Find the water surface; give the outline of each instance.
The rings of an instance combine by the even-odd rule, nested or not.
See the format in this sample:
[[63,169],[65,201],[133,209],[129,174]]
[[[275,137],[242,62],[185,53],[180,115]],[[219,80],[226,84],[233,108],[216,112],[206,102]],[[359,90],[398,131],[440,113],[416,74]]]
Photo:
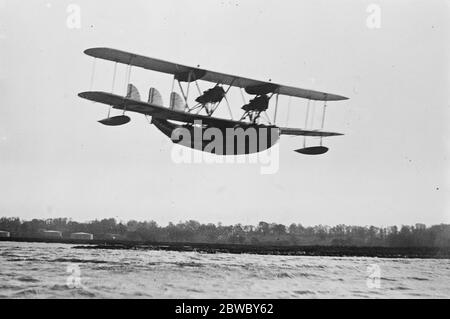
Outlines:
[[0,242],[0,298],[7,298],[450,298],[450,259],[396,259],[337,257],[269,256],[242,254],[208,254],[193,252],[126,250],[76,249],[73,245],[59,244]]

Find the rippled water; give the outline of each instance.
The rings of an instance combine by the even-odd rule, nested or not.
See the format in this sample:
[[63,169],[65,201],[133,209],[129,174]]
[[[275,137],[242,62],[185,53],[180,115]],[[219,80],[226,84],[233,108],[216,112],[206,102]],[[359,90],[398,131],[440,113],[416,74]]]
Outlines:
[[[5,298],[418,298],[450,298],[450,260],[424,259],[399,259],[272,256],[221,254],[206,254],[191,252],[124,250],[74,249],[72,245],[54,244],[8,243],[2,242],[0,246],[0,297]],[[381,274],[378,288],[374,268],[374,264],[379,267]]]

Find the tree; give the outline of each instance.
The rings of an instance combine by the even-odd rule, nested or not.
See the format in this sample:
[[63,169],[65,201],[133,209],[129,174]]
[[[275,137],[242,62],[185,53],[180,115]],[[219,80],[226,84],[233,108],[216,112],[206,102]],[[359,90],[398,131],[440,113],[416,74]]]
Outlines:
[[257,229],[257,231],[261,233],[265,236],[270,232],[269,224],[265,222],[261,221],[262,222],[259,222]]

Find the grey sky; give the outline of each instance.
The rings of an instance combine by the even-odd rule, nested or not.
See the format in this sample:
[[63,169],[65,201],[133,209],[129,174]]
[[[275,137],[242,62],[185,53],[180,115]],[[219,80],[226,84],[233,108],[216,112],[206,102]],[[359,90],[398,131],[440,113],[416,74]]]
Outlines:
[[[173,1],[37,1],[0,0],[0,215],[21,217],[26,219],[65,216],[82,221],[111,216],[121,219],[153,219],[162,224],[193,218],[202,222],[253,223],[263,220],[283,223],[300,222],[304,224],[373,224],[378,225],[450,222],[449,203],[449,88],[449,1]],[[326,128],[347,134],[325,141],[332,151],[321,157],[304,157],[292,151],[302,145],[302,138],[283,137],[280,146],[280,169],[278,174],[263,176],[256,165],[176,165],[171,160],[171,143],[164,135],[148,124],[143,116],[132,115],[132,122],[125,127],[107,128],[95,122],[106,116],[107,108],[78,99],[77,92],[89,90],[92,60],[81,53],[85,48],[106,46],[176,62],[249,77],[349,96],[351,100],[330,105]],[[135,69],[131,78],[146,99],[149,86],[158,87],[167,102],[171,83],[170,76]],[[98,61],[94,88],[110,90],[113,64]],[[81,29],[68,29],[66,7],[73,2],[81,7]],[[381,29],[369,29],[366,24],[367,8],[373,2],[381,7]],[[289,126],[303,127],[305,102],[293,99]],[[125,86],[125,69],[120,66],[115,93],[123,93]],[[285,106],[279,113],[279,124],[287,124]],[[238,95],[232,109],[237,113],[241,103]]]

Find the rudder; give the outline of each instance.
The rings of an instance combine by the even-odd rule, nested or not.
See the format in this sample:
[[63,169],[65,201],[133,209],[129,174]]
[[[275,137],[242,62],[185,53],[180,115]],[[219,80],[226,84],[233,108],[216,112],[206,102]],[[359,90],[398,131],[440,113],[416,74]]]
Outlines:
[[140,95],[138,90],[132,83],[128,84],[127,95],[126,97],[130,99],[137,100],[137,101],[141,101]]
[[170,109],[178,111],[183,111],[184,113],[186,106],[184,101],[180,96],[180,95],[175,92],[173,92],[171,93],[170,104]]
[[161,106],[163,106],[163,102],[162,97],[159,91],[156,89],[152,87],[149,91],[148,103],[151,104]]

